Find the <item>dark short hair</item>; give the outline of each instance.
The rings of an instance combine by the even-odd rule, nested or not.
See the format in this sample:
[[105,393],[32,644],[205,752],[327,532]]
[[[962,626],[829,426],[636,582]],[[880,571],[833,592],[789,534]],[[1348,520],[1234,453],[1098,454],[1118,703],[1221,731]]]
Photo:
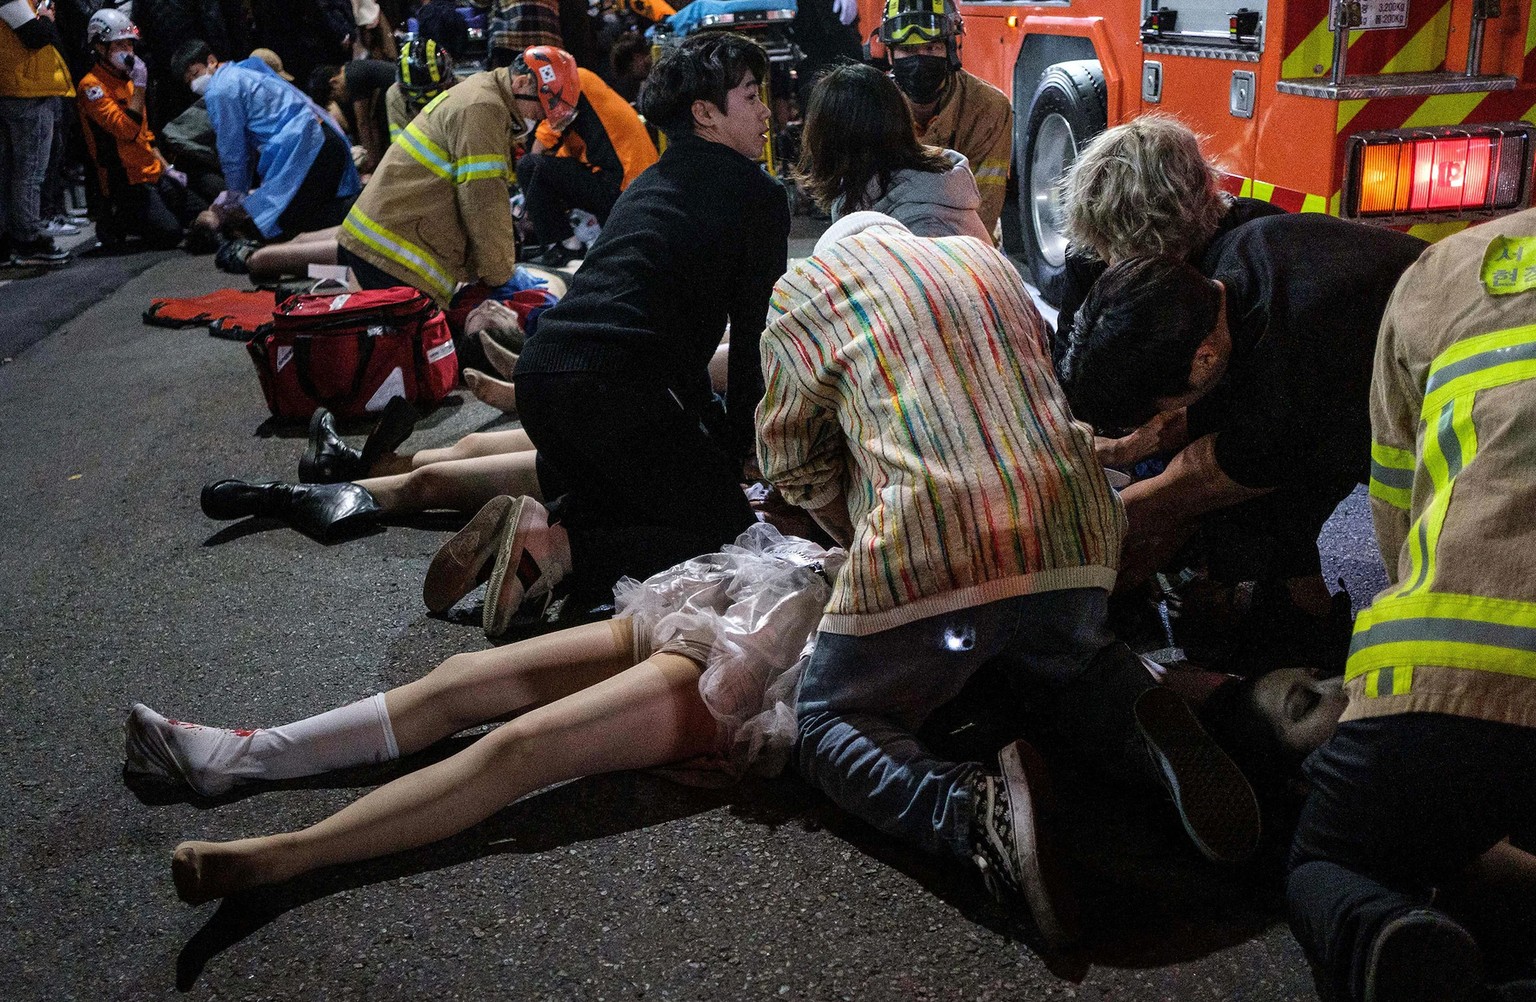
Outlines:
[[176,79],[183,80],[188,70],[195,64],[205,63],[214,54],[206,42],[200,39],[189,39],[176,50],[171,61],[171,70]]
[[623,75],[630,61],[641,55],[649,55],[651,44],[643,35],[637,32],[625,32],[616,39],[609,52],[611,70],[617,75]]
[[[894,173],[908,168],[931,173],[947,172],[953,166],[942,152],[919,142],[910,106],[892,79],[870,65],[849,63],[832,68],[818,79],[808,99],[796,179],[822,208],[829,210],[841,198],[844,213],[867,208],[888,190]],[[875,182],[876,194],[870,198],[870,182]]]
[[1301,805],[1302,765],[1306,756],[1287,747],[1276,732],[1273,724],[1262,712],[1255,697],[1257,682],[1272,671],[1287,667],[1291,664],[1277,662],[1266,666],[1256,674],[1223,683],[1213,690],[1198,710],[1199,721],[1211,737],[1234,762],[1253,788],[1260,804],[1266,838],[1287,845]]
[[674,48],[668,49],[655,64],[640,93],[638,103],[641,114],[670,138],[693,134],[695,125],[692,108],[695,101],[705,100],[724,112],[728,93],[748,75],[760,84],[768,75],[768,57],[761,45],[744,35],[724,32],[707,32],[692,35]]
[[1158,412],[1157,400],[1189,391],[1189,373],[1197,349],[1216,327],[1221,303],[1220,288],[1184,261],[1163,256],[1130,258],[1114,265],[1098,278],[1076,316],[1061,369],[1062,383],[1075,416],[1101,429],[1129,429],[1141,425]]
[[324,107],[332,101],[332,80],[341,70],[340,65],[330,64],[323,64],[314,68],[309,75],[306,92],[308,96],[318,104]]

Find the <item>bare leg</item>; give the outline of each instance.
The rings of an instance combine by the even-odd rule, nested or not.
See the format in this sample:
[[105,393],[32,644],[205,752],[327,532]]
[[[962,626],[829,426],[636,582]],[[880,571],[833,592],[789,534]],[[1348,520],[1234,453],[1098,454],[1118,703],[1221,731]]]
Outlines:
[[559,781],[611,771],[645,768],[681,760],[715,750],[717,725],[698,694],[699,665],[678,655],[659,654],[605,681],[515,719],[451,758],[389,783],[327,819],[302,831],[224,843],[186,842],[177,847],[172,866],[179,896],[194,904],[249,887],[284,880],[319,867],[377,857],[437,841],[473,826],[527,793]]
[[728,360],[729,346],[728,342],[723,342],[715,351],[708,366],[712,387],[717,392],[726,392],[728,379]]
[[477,399],[509,415],[517,414],[515,388],[514,383],[494,377],[471,368],[464,370],[463,377],[466,385]]
[[532,452],[534,447],[527,433],[518,428],[501,431],[469,433],[449,447],[423,450],[410,454],[393,454],[380,457],[370,471],[373,477],[383,477],[406,473],[428,465],[455,460],[522,452]]
[[269,280],[288,275],[305,276],[309,264],[337,265],[336,227],[311,233],[301,234],[285,242],[266,245],[255,250],[247,261],[247,268],[255,280]]
[[356,482],[371,493],[386,514],[402,514],[441,509],[475,512],[492,498],[502,495],[526,495],[542,501],[536,470],[536,453],[531,450],[434,463],[397,475],[364,479]]

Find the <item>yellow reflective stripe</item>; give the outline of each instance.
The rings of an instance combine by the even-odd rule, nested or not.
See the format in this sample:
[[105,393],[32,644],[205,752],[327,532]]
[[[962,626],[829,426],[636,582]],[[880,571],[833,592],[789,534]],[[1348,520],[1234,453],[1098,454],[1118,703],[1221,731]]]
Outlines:
[[1410,530],[1410,539],[1418,545],[1410,548],[1410,558],[1417,557],[1399,593],[1405,595],[1429,587],[1435,579],[1435,559],[1439,540],[1450,504],[1455,479],[1475,457],[1477,446],[1476,432],[1472,422],[1473,395],[1454,397],[1424,432],[1424,464],[1433,484],[1433,495]]
[[1376,698],[1382,695],[1408,695],[1411,691],[1413,672],[1413,666],[1392,666],[1369,671],[1365,675],[1364,695],[1368,698]]
[[1448,399],[1507,383],[1536,377],[1536,323],[1463,340],[1442,352],[1430,365],[1425,388],[1424,415],[1440,410]]
[[1412,472],[1416,468],[1417,462],[1413,452],[1384,444],[1373,440],[1371,446],[1371,452],[1372,460],[1384,467]]
[[1371,448],[1371,470],[1368,489],[1369,495],[1405,511],[1410,508],[1412,487],[1417,463],[1413,453],[1377,442],[1373,440]]
[[451,297],[458,283],[443,271],[426,251],[385,228],[354,206],[345,219],[342,228],[361,242],[388,259],[397,263],[422,279],[427,291],[437,294],[437,298],[446,299]]
[[[1404,597],[1389,596],[1376,602],[1358,617],[1345,676],[1346,682],[1383,668],[1401,668],[1412,666],[1440,666],[1480,670],[1536,678],[1536,602],[1442,593],[1423,593]],[[1394,679],[1390,691],[1399,695],[1411,686],[1411,677]]]
[[460,159],[453,164],[455,179],[458,183],[484,178],[498,178],[505,179],[507,175],[507,161],[504,157],[485,155],[477,155]]
[[446,151],[428,137],[412,121],[395,139],[415,160],[436,176],[457,183],[486,178],[505,178],[507,174],[507,161],[505,157],[494,155],[472,155],[451,161]]
[[396,143],[420,164],[437,177],[451,181],[455,179],[452,165],[444,158],[437,156],[424,142],[425,138],[413,123],[405,128],[397,138]]
[[1376,699],[1379,695],[1379,671],[1374,671],[1367,674],[1364,689],[1364,695],[1368,698]]
[[399,136],[403,130],[397,125],[391,123],[389,126],[389,137],[391,142],[394,142]]
[[449,161],[449,153],[429,137],[413,122],[407,125],[406,130],[420,147],[435,157],[446,167]]

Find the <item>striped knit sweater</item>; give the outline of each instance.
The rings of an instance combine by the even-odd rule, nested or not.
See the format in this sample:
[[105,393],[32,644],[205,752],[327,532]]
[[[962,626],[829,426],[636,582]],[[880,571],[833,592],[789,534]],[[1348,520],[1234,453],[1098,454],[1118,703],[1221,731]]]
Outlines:
[[845,496],[855,535],[819,629],[863,636],[916,620],[1005,598],[1059,589],[1113,586],[1126,517],[1095,459],[1090,430],[1073,420],[1052,371],[1041,320],[1010,262],[990,246],[970,237],[919,239],[893,220],[832,243],[793,267],[776,285],[761,346],[766,392],[758,411],[758,450],[763,473],[792,502],[814,511]]

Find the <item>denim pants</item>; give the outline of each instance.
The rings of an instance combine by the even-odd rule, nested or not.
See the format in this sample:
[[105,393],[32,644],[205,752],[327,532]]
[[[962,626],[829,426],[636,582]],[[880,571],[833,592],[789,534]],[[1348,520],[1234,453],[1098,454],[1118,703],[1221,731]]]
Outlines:
[[1427,908],[1434,888],[1458,877],[1468,865],[1507,836],[1536,836],[1536,729],[1441,714],[1417,713],[1353,720],[1340,725],[1331,741],[1308,758],[1305,769],[1310,788],[1291,851],[1287,901],[1292,929],[1312,963],[1320,996],[1327,1002],[1362,999],[1370,947],[1383,925],[1411,909]]
[[19,242],[31,242],[41,237],[41,192],[49,161],[54,128],[55,104],[52,98],[0,97],[0,234]]
[[1136,697],[1154,685],[1150,674],[1106,626],[1107,591],[1089,588],[1025,595],[930,617],[867,636],[821,633],[801,683],[796,709],[800,731],[795,758],[801,774],[844,809],[884,831],[933,852],[970,856],[971,779],[984,769],[979,763],[942,761],[913,735],[935,709],[953,699],[976,671],[997,660],[1008,673],[1064,686],[1064,706],[1082,750],[1112,769],[1121,766],[1135,729],[1131,712]]

